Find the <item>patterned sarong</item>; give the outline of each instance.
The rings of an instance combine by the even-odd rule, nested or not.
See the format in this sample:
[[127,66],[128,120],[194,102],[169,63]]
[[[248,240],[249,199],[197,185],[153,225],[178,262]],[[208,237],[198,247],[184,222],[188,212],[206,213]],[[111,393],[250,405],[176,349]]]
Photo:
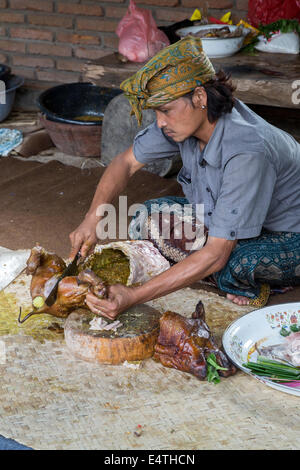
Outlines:
[[[222,270],[216,273],[209,278],[221,291],[232,294],[244,296],[250,298],[250,304],[259,308],[266,305],[271,291],[284,292],[287,287],[300,285],[300,233],[282,232],[271,232],[264,229],[260,236],[254,238],[239,240],[226,265]],[[129,234],[131,239],[149,239],[172,264],[176,263],[185,258],[195,250],[205,245],[208,230],[196,218],[192,212],[188,217],[176,217],[176,209],[174,215],[169,217],[170,223],[170,235],[167,239],[161,234],[162,221],[170,206],[188,204],[188,199],[176,197],[167,197],[144,201],[146,210],[142,217],[136,214],[130,223]],[[183,222],[187,222],[194,229],[198,244],[193,247],[193,239],[187,239],[184,234],[179,240],[175,235],[176,230]],[[191,247],[187,249],[187,240]],[[153,211],[156,205],[157,209]]]

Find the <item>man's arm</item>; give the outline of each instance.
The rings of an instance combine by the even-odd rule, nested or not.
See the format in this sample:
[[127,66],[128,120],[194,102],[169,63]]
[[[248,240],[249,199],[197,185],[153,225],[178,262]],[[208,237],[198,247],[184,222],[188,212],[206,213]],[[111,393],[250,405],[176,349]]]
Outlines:
[[236,246],[237,240],[229,240],[213,237],[209,237],[205,246],[182,261],[173,266],[166,271],[153,278],[141,286],[133,287],[126,287],[122,285],[114,285],[109,288],[109,298],[100,300],[91,294],[87,294],[86,301],[88,306],[94,313],[102,315],[112,319],[125,310],[134,305],[140,304],[160,297],[190,285],[222,269],[226,264],[234,247]]
[[221,270],[226,264],[234,247],[236,246],[237,240],[229,240],[213,237],[209,237],[204,247],[190,255],[182,261],[173,266],[169,269],[149,281],[143,285],[135,288],[135,298],[139,304],[168,294],[177,290],[188,286],[207,277],[212,274]]
[[88,252],[97,241],[96,232],[96,227],[101,217],[96,216],[98,205],[111,203],[123,191],[132,175],[145,165],[136,160],[133,151],[133,147],[130,147],[129,149],[115,157],[105,171],[99,182],[90,207],[82,223],[70,234],[71,248],[70,258],[72,259],[80,248],[82,256],[86,256]]

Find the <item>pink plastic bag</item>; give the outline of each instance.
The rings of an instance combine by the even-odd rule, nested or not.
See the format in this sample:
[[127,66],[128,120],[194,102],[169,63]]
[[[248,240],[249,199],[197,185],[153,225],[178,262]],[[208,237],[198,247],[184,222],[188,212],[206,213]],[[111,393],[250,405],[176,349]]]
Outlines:
[[274,22],[281,19],[296,19],[300,20],[300,0],[249,0],[248,7],[248,17],[249,21],[253,26],[257,27],[261,24],[266,25]]
[[133,0],[131,0],[127,12],[118,25],[116,33],[119,37],[119,53],[126,57],[131,61],[136,62],[142,62],[146,61],[155,55],[160,50],[171,43],[165,34],[157,28],[155,21],[150,10],[137,8]]

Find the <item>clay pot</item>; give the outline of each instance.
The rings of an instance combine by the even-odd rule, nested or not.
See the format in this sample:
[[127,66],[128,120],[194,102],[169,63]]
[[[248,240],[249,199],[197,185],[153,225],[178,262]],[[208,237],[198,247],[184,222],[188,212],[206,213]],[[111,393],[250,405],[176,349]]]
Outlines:
[[55,146],[65,154],[84,157],[100,157],[101,151],[101,143],[102,125],[92,125],[94,126],[87,125],[87,126],[76,124],[70,124],[48,120],[44,115],[40,115],[40,121],[50,136]]

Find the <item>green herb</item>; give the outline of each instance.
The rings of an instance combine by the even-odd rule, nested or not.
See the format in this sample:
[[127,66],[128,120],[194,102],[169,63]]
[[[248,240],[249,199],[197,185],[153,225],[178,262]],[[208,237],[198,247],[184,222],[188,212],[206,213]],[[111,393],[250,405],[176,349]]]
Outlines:
[[246,45],[242,47],[240,52],[243,53],[253,55],[258,55],[258,51],[255,48],[255,46],[259,41],[257,36],[253,38],[251,42]]
[[263,356],[258,356],[257,362],[248,362],[243,364],[243,366],[249,369],[256,375],[266,377],[272,380],[285,381],[300,380],[300,367],[291,366],[286,363],[274,360],[269,359]]
[[212,353],[208,355],[207,360],[207,378],[208,382],[211,382],[216,384],[220,382],[220,378],[218,372],[216,371],[221,370],[227,370],[227,368],[221,367],[217,362],[215,354]]
[[291,20],[283,19],[272,23],[265,25],[260,24],[258,28],[259,32],[257,36],[254,37],[250,43],[241,48],[241,53],[247,54],[254,55],[255,51],[256,51],[255,47],[259,40],[258,38],[259,34],[263,35],[267,39],[271,38],[274,33],[280,31],[281,33],[298,32],[300,35],[300,24],[298,20]]
[[286,328],[282,327],[280,331],[280,335],[285,337],[289,335],[290,333],[290,331]]
[[271,37],[273,33],[279,31],[282,33],[296,32],[300,33],[300,25],[299,21],[295,19],[293,20],[282,19],[275,22],[265,25],[259,25],[258,29],[267,39]]
[[300,326],[294,324],[290,326],[290,330],[293,332],[299,332],[300,330]]
[[291,324],[293,325],[289,325],[289,330],[287,326],[282,327],[280,331],[280,335],[285,337],[290,335],[291,332],[299,332],[300,330],[300,326],[299,326],[295,324]]

